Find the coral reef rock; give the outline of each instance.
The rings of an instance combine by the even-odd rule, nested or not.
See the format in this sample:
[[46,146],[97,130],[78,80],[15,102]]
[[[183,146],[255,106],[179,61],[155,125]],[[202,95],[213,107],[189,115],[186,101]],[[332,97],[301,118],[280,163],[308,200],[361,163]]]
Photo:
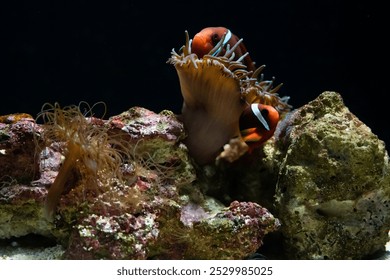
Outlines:
[[[0,245],[10,243],[3,252],[22,242],[21,238],[36,240],[38,236],[49,239],[43,242],[55,248],[53,257],[71,259],[242,259],[262,254],[269,258],[310,259],[354,259],[375,258],[377,253],[385,250],[390,224],[390,169],[385,144],[345,106],[340,95],[334,92],[324,92],[316,99],[286,115],[279,124],[274,136],[261,147],[233,162],[222,159],[205,166],[194,165],[183,142],[186,136],[184,126],[171,111],[164,111],[158,114],[137,106],[107,120],[87,117],[82,123],[86,131],[70,124],[63,135],[77,135],[86,151],[104,149],[106,156],[105,161],[93,158],[103,153],[81,154],[63,184],[65,188],[55,209],[53,220],[45,217],[44,207],[48,192],[63,168],[66,157],[70,152],[64,140],[46,139],[57,129],[64,129],[68,120],[62,126],[55,123],[38,124],[28,115],[22,114],[0,117]],[[61,116],[85,118],[75,107],[61,109],[57,104],[51,108]],[[85,141],[96,135],[100,136],[93,141]],[[45,255],[38,258],[51,258]]]
[[364,258],[378,251],[384,250],[390,227],[390,172],[387,154],[384,143],[344,105],[341,96],[334,92],[324,92],[316,99],[288,115],[279,126],[276,136],[276,145],[280,152],[280,167],[276,190],[276,213],[282,224],[281,229],[288,258],[297,259],[357,259]]
[[40,128],[30,116],[24,114],[9,115],[0,122],[0,239],[23,236],[29,234],[38,234],[45,235],[50,234],[51,229],[51,225],[43,219],[43,208],[36,205],[42,204],[47,193],[46,187],[38,186],[32,186],[30,182],[39,177],[39,165],[37,160],[36,147],[36,139],[40,132]]
[[[102,179],[110,177],[103,165],[95,165],[97,158],[80,158],[69,172],[65,185],[65,189],[56,208],[54,219],[47,219],[44,214],[44,207],[48,192],[62,168],[67,149],[66,142],[47,141],[44,129],[56,123],[41,125],[30,119],[21,118],[0,123],[0,240],[13,240],[21,236],[43,236],[54,242],[49,245],[61,244],[65,252],[59,257],[69,259],[242,259],[256,252],[266,234],[279,229],[280,223],[268,210],[255,203],[234,201],[227,207],[213,198],[205,196],[194,182],[197,177],[186,148],[181,142],[185,136],[184,128],[172,112],[164,111],[159,114],[136,106],[126,112],[106,120],[87,118],[89,123],[83,122],[87,129],[100,134],[100,139],[110,139],[113,146],[120,154],[120,178]],[[81,179],[87,171],[82,160],[95,172],[96,178]],[[77,129],[77,138],[82,138],[83,130],[74,125],[66,129]],[[90,148],[98,149],[100,144],[86,139],[85,145],[96,145]],[[57,111],[64,116],[81,115],[64,111]],[[62,110],[56,104],[52,110]],[[60,126],[54,129],[65,129]],[[75,135],[69,130],[69,135]]]

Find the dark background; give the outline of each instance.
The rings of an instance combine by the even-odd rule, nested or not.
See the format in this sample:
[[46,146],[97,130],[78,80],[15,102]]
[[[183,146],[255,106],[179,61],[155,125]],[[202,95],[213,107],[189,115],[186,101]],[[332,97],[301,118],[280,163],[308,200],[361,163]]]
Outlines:
[[335,0],[313,1],[223,1],[191,2],[118,0],[101,3],[84,1],[70,2],[54,1],[50,3],[39,1],[16,2],[2,8],[1,61],[1,100],[0,115],[23,112],[36,116],[45,102],[58,102],[63,106],[85,101],[91,104],[104,100],[108,109],[106,117],[117,114],[133,106],[142,106],[157,112],[165,108],[180,114],[182,99],[177,75],[173,66],[166,63],[172,48],[178,49],[184,42],[184,31],[188,30],[192,36],[206,26],[225,26],[244,40],[246,46],[257,65],[266,64],[265,79],[276,77],[276,83],[284,82],[280,95],[290,95],[292,106],[298,107],[313,99],[326,90],[338,91],[342,95],[347,106],[385,142],[390,144],[388,93],[389,68],[387,64],[389,27],[388,17],[383,1],[347,1]]

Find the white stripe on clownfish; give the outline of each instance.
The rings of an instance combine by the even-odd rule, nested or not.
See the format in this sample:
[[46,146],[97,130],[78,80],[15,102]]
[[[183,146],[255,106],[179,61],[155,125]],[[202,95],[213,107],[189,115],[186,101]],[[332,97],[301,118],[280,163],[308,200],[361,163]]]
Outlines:
[[230,39],[231,39],[232,35],[231,31],[228,29],[226,33],[223,41],[221,45],[214,53],[213,53],[209,55],[216,56],[217,56],[222,49],[227,44]]
[[251,103],[251,109],[253,113],[264,127],[265,129],[269,131],[270,129],[268,124],[264,117],[262,116],[261,112],[258,107],[258,105],[257,103],[253,103],[252,105]]

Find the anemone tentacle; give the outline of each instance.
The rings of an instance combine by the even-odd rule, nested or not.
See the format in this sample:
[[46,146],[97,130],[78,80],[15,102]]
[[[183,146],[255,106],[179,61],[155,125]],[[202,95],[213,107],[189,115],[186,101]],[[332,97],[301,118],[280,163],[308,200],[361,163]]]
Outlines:
[[[248,51],[239,57],[235,57],[235,51],[244,39],[239,40],[232,47],[227,42],[226,37],[228,33],[224,33],[214,48],[201,58],[191,51],[191,43],[188,32],[185,30],[185,45],[181,47],[179,53],[173,49],[167,62],[174,65],[178,73],[183,100],[182,119],[187,131],[188,136],[186,142],[190,152],[197,162],[203,164],[215,159],[223,146],[235,137],[240,137],[239,120],[245,108],[251,104],[256,103],[272,106],[281,114],[289,111],[292,107],[287,103],[288,97],[280,97],[277,92],[280,88],[281,84],[273,88],[274,79],[270,80],[263,80],[262,70],[265,66],[261,66],[254,71],[248,71],[246,66],[243,62],[248,53]],[[221,55],[220,48],[225,48],[225,52]]]

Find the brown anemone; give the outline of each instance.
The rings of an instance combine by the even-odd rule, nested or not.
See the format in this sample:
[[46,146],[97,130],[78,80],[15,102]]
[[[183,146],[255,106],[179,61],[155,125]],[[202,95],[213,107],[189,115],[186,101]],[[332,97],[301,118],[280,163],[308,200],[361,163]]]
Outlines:
[[[239,118],[244,109],[250,104],[256,102],[274,106],[278,110],[287,112],[290,108],[285,99],[280,98],[276,92],[280,86],[272,89],[272,81],[264,81],[259,79],[259,75],[264,66],[259,67],[255,72],[247,71],[245,66],[242,62],[247,53],[235,60],[234,51],[242,41],[242,38],[233,46],[226,46],[227,50],[223,55],[219,56],[210,55],[220,48],[224,40],[224,36],[211,52],[199,59],[196,54],[191,52],[191,41],[186,30],[186,43],[178,54],[173,48],[169,62],[174,65],[178,73],[182,95],[184,99],[181,118],[184,124],[187,134],[185,142],[191,155],[198,164],[206,164],[214,161],[221,152],[224,146],[233,138],[240,138]],[[242,154],[247,150],[243,148]]]

